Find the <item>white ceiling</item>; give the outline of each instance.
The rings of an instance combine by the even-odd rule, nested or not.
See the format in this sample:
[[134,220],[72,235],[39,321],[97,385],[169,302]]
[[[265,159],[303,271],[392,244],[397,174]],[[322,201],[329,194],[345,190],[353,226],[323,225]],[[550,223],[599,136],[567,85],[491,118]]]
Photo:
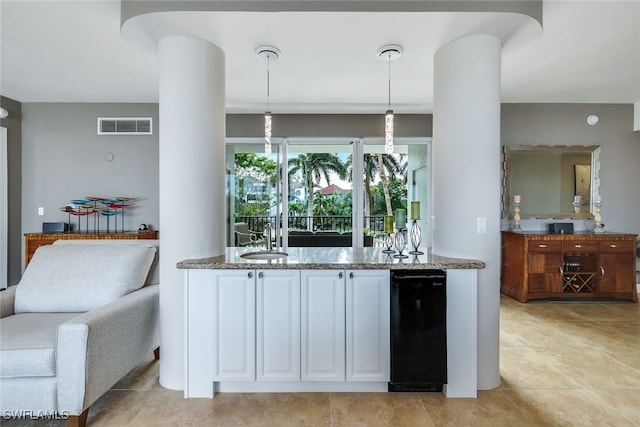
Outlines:
[[[388,64],[377,59],[376,51],[383,45],[393,43],[403,45],[404,54],[391,64],[391,103],[396,113],[431,112],[433,55],[443,43],[471,32],[489,29],[504,39],[502,63],[502,101],[508,103],[634,103],[640,101],[640,1],[554,1],[544,1],[542,32],[532,20],[517,16],[459,13],[408,13],[298,12],[276,13],[183,13],[163,16],[163,22],[209,39],[224,50],[226,56],[227,108],[228,112],[258,112],[264,110],[266,101],[266,63],[256,57],[255,48],[266,43],[282,50],[281,60],[271,63],[271,109],[274,113],[297,112],[381,112],[387,105]],[[156,53],[136,46],[120,37],[120,1],[58,1],[0,0],[1,29],[0,94],[24,102],[158,102],[158,63]]]

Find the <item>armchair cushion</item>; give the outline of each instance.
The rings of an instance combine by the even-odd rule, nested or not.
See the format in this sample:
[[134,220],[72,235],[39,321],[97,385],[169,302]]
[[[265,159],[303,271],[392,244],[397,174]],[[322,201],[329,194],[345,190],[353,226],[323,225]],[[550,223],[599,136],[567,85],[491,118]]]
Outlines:
[[154,246],[156,253],[144,286],[159,284],[159,259],[160,251],[158,239],[79,239],[59,239],[54,242],[53,245],[85,245],[89,244],[100,245],[120,245],[124,244],[131,245]]
[[15,313],[34,312],[85,312],[109,303],[143,286],[154,258],[155,248],[150,245],[97,245],[93,244],[79,245],[47,245],[37,249],[16,290],[15,301]]
[[23,313],[7,317],[2,320],[2,332],[0,336],[0,378],[29,377],[44,377],[56,375],[56,338],[58,326],[77,315],[77,313]]

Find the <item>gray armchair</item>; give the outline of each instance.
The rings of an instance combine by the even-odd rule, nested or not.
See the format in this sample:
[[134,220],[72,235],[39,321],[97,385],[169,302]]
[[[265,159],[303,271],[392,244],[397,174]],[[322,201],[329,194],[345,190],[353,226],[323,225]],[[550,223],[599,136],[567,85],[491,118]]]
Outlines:
[[157,241],[132,241],[61,241],[38,249],[18,285],[0,293],[0,409],[5,415],[30,416],[34,414],[56,415],[67,419],[67,425],[85,426],[90,406],[153,350],[158,358],[159,290],[157,268]]

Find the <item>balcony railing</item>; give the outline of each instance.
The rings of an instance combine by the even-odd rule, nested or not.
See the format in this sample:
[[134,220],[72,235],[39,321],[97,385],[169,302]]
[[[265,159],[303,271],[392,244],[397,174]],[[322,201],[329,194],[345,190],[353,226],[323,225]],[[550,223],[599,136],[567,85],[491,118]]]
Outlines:
[[[315,216],[289,216],[287,226],[288,230],[308,230],[308,224],[311,221],[313,231],[336,231],[341,233],[351,231],[353,227],[351,214],[342,216],[334,215],[329,216],[323,215]],[[274,216],[237,216],[234,221],[247,223],[250,230],[259,231],[263,230],[268,222],[274,227],[280,217]],[[371,233],[384,231],[384,215],[373,215],[363,217],[364,224],[364,228],[368,228]],[[282,222],[278,225],[283,226]]]

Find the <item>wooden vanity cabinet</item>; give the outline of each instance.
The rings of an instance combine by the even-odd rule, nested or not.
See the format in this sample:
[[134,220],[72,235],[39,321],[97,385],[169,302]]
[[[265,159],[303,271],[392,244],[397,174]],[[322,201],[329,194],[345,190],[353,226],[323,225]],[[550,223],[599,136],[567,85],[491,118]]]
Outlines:
[[531,299],[548,298],[552,299],[573,298],[611,298],[630,299],[637,303],[637,293],[635,279],[635,235],[611,233],[597,234],[582,233],[563,235],[529,232],[505,232],[502,235],[501,292],[521,302]]

